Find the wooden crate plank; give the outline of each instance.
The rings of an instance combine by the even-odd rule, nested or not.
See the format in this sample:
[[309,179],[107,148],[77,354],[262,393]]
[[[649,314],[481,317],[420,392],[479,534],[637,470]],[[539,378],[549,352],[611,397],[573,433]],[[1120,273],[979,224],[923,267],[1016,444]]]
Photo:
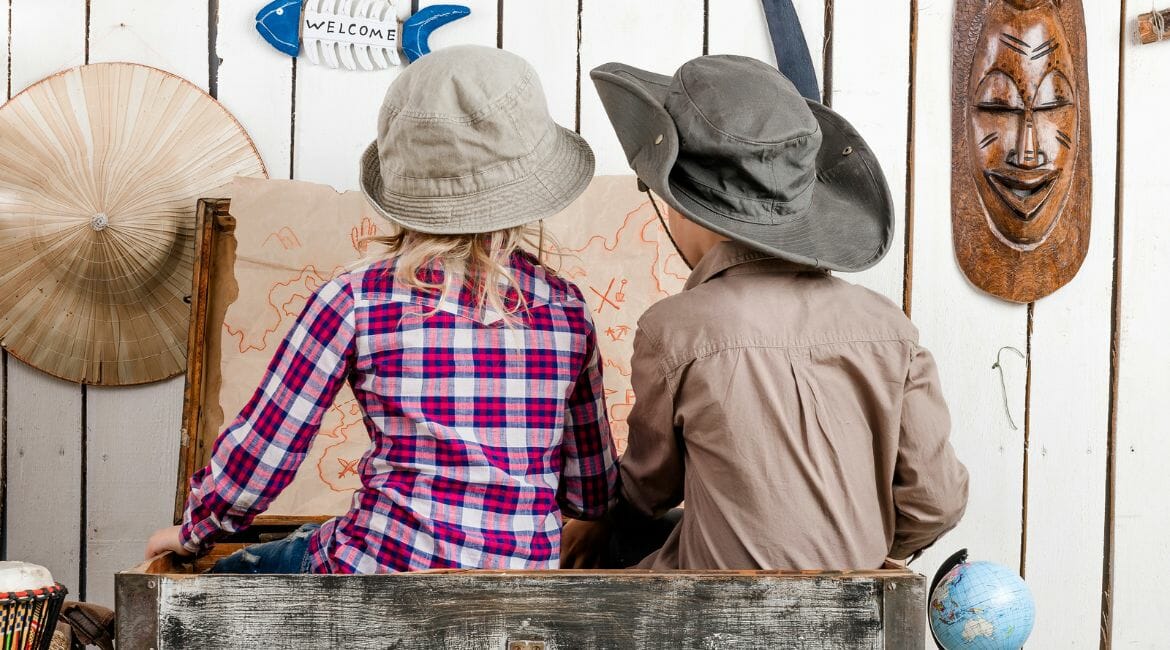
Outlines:
[[[159,649],[187,647],[197,638],[200,647],[323,647],[378,648],[394,647],[499,648],[508,641],[543,640],[550,649],[605,647],[673,648],[882,648],[887,605],[899,606],[897,599],[883,599],[890,586],[921,594],[922,578],[852,578],[713,575],[629,575],[503,574],[458,572],[443,575],[405,574],[394,576],[219,576],[212,578],[159,578]],[[904,616],[917,615],[925,603],[920,599],[900,603]],[[911,642],[898,648],[922,647]]]
[[1039,648],[1098,648],[1099,642],[1104,513],[1104,494],[1109,407],[1112,280],[1113,270],[1117,117],[1119,28],[1120,10],[1116,4],[1085,2],[1093,146],[1093,225],[1089,253],[1077,277],[1070,284],[1036,304],[1033,323],[1027,533],[1024,569],[1040,614],[1028,646]]
[[638,2],[619,0],[582,0],[581,84],[581,133],[593,148],[597,159],[596,174],[601,175],[630,174],[630,169],[589,76],[589,71],[600,64],[617,61],[664,74],[671,74],[684,62],[702,54],[704,3],[700,0],[642,0]]
[[876,267],[860,273],[842,275],[846,280],[863,285],[884,295],[899,305],[904,304],[907,161],[910,63],[910,29],[911,15],[908,6],[893,6],[868,0],[834,0],[833,40],[832,107],[854,125],[878,158],[890,188],[895,211],[894,241],[887,255]]
[[[8,505],[6,515],[7,559],[29,561],[46,566],[77,597],[81,560],[81,481],[82,389],[78,385],[55,379],[10,357],[8,361],[7,401],[8,465],[6,472]],[[85,62],[85,0],[46,0],[38,2],[13,2],[10,8],[10,51],[11,88],[13,95],[48,75]]]
[[[578,13],[576,2],[550,2],[546,0],[509,0],[504,6],[502,34],[502,47],[523,57],[536,67],[541,80],[553,119],[567,128],[576,128],[577,97],[578,87],[576,39],[577,35]],[[591,86],[581,90],[591,90]]]
[[91,63],[118,61],[138,63],[162,69],[182,77],[205,90],[208,86],[209,75],[208,54],[208,7],[206,2],[126,2],[122,0],[89,0],[90,14],[89,47],[89,59]]
[[37,0],[32,2],[16,0],[11,4],[11,39],[10,44],[11,88],[14,95],[38,80],[64,69],[84,64],[86,56],[85,42],[86,32],[86,0]]
[[[980,292],[967,282],[956,262],[951,242],[949,172],[951,168],[950,51],[953,3],[920,3],[918,7],[917,81],[915,91],[916,112],[915,169],[919,172],[914,191],[915,215],[929,215],[914,222],[913,315],[921,331],[921,343],[933,352],[939,366],[943,388],[952,416],[952,443],[971,474],[969,506],[961,525],[915,563],[915,569],[931,577],[941,562],[958,548],[968,547],[973,558],[1018,567],[1021,551],[1023,430],[1013,431],[1006,417],[999,376],[991,367],[1003,346],[1027,350],[1027,315],[1025,306],[1006,303]],[[1015,421],[1023,425],[1027,365],[1010,352],[1003,355],[1008,401]]]
[[8,381],[8,472],[7,559],[31,562],[47,567],[55,578],[69,589],[73,599],[78,596],[81,560],[81,452],[82,408],[81,388],[77,385],[57,379],[10,358]]
[[1164,552],[1166,533],[1170,528],[1170,512],[1163,503],[1170,446],[1164,409],[1170,389],[1170,351],[1165,342],[1166,321],[1170,315],[1170,296],[1163,279],[1170,274],[1170,230],[1163,215],[1166,173],[1157,139],[1150,129],[1165,118],[1165,48],[1160,44],[1137,46],[1132,31],[1137,15],[1151,10],[1145,3],[1129,2],[1125,21],[1123,131],[1122,136],[1124,195],[1122,219],[1120,357],[1117,405],[1114,531],[1113,648],[1161,648],[1170,634],[1170,618],[1163,613],[1158,595],[1159,578],[1170,573],[1170,557]]
[[[113,605],[113,574],[139,561],[146,539],[155,529],[171,523],[174,496],[161,487],[169,484],[176,471],[183,388],[182,377],[140,386],[87,389],[86,570],[87,600],[108,606]],[[127,3],[116,0],[90,0],[92,26],[89,44],[90,62],[129,61],[172,71],[206,90],[209,82],[208,53],[208,12],[206,3]]]
[[[216,79],[217,98],[244,126],[253,140],[272,178],[289,178],[291,173],[293,66],[293,59],[273,48],[261,38],[255,27],[255,16],[264,3],[234,2],[218,2],[215,51],[220,60]],[[338,107],[345,102],[340,96],[333,96]]]

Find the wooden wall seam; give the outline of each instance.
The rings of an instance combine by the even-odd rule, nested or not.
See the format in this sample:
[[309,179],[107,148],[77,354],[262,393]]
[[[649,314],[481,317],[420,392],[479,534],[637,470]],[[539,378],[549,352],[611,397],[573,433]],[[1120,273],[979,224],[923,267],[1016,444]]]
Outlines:
[[918,0],[910,0],[909,55],[907,136],[906,153],[904,237],[903,302],[903,310],[908,318],[912,317],[913,256],[915,176],[914,164],[915,160],[917,57],[918,27]]
[[704,0],[703,9],[703,28],[702,53],[703,56],[708,56],[710,49],[709,43],[710,17],[710,0]]
[[1021,577],[1026,577],[1027,543],[1028,537],[1029,493],[1029,471],[1032,404],[1031,400],[1033,375],[1032,368],[1033,357],[1032,348],[1034,329],[1035,301],[1027,305],[1026,345],[1025,352],[1025,383],[1023,425],[1023,437],[1021,507],[1021,525],[1019,573]]
[[0,561],[7,561],[7,549],[8,525],[7,482],[9,473],[8,454],[8,366],[9,355],[6,351],[0,350]]
[[1100,650],[1111,650],[1112,644],[1114,563],[1115,551],[1116,459],[1117,441],[1123,274],[1122,276],[1124,217],[1124,198],[1125,74],[1128,0],[1121,0],[1119,12],[1119,49],[1117,97],[1117,127],[1115,180],[1116,186],[1114,209],[1114,253],[1110,345],[1110,364],[1105,494],[1100,623]]
[[219,67],[222,60],[219,58],[217,48],[218,34],[219,0],[208,0],[208,94],[212,97],[218,99],[218,83]]
[[296,178],[295,170],[296,154],[296,117],[298,57],[292,57],[291,62],[290,116],[289,153],[289,166],[288,176],[291,181]]
[[497,5],[497,25],[496,46],[499,50],[504,48],[504,20],[505,0],[498,0]]
[[576,73],[576,88],[575,129],[576,133],[581,134],[582,83],[582,53],[583,31],[582,18],[584,7],[584,0],[578,0],[577,7]]
[[823,65],[822,80],[822,94],[823,104],[828,107],[832,107],[833,79],[833,66],[834,4],[834,0],[825,0],[824,7],[824,28],[822,58]]

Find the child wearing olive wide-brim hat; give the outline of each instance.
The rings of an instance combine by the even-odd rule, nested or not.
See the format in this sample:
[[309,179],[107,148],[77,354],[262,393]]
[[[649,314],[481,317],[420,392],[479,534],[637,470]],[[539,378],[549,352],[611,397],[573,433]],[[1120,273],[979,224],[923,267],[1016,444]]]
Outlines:
[[[600,66],[590,74],[628,159],[642,184],[669,206],[669,227],[681,255],[694,268],[682,293],[656,302],[639,320],[631,366],[636,402],[628,416],[628,447],[620,461],[621,493],[615,514],[618,543],[605,546],[603,526],[575,524],[565,529],[565,566],[580,567],[597,562],[598,546],[609,550],[602,563],[660,569],[874,569],[920,552],[957,524],[966,506],[969,476],[949,443],[950,422],[932,355],[918,344],[918,331],[899,308],[882,296],[829,275],[829,271],[858,272],[879,263],[893,240],[893,204],[879,164],[863,139],[844,118],[817,102],[806,101],[776,68],[746,57],[720,55],[693,59],[669,77],[614,62]],[[685,498],[687,502],[676,527],[655,519]]]
[[256,395],[216,442],[210,465],[195,474],[182,526],[159,531],[148,545],[147,556],[166,549],[186,555],[205,551],[221,534],[242,529],[291,481],[339,388],[348,380],[362,408],[373,444],[358,467],[362,484],[348,513],[279,541],[255,546],[220,561],[215,571],[373,573],[449,567],[547,569],[558,566],[562,515],[588,519],[604,515],[617,494],[614,449],[607,420],[595,331],[579,288],[554,274],[522,246],[532,238],[534,223],[558,212],[585,190],[594,170],[593,154],[582,138],[551,121],[536,71],[519,57],[493,48],[462,46],[438,51],[409,66],[391,85],[379,116],[377,138],[361,158],[361,187],[376,211],[399,226],[397,234],[379,239],[389,254],[338,276],[315,293],[276,354]]

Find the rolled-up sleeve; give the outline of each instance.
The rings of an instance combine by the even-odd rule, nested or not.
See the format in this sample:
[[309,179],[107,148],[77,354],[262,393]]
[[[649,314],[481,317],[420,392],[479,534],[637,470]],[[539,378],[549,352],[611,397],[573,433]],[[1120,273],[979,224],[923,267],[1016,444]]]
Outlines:
[[182,545],[191,552],[205,551],[220,535],[244,529],[292,480],[320,426],[321,419],[343,385],[354,362],[355,320],[353,290],[344,276],[322,286],[311,298],[272,358],[262,382],[246,406],[214,443],[209,465],[194,474],[190,483],[191,490],[180,534]]
[[656,334],[641,323],[633,344],[631,384],[636,399],[628,418],[629,433],[627,449],[619,461],[621,473],[623,501],[645,516],[657,517],[682,502],[684,491],[684,451],[680,431],[676,429],[674,421],[674,390],[663,365],[664,359]]
[[944,534],[956,526],[965,511],[968,495],[968,472],[957,457],[950,443],[951,420],[942,392],[937,369],[933,357],[926,349],[915,346],[904,389],[899,446],[895,469],[893,492],[896,515],[894,537],[890,558],[905,559],[928,547]]

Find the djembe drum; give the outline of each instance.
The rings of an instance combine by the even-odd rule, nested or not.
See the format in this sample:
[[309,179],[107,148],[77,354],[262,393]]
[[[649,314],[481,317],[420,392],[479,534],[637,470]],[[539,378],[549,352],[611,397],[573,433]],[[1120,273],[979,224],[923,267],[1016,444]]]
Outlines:
[[0,562],[0,650],[47,650],[50,646],[59,613],[67,592],[66,587],[54,582],[49,572],[43,567],[21,562]]

